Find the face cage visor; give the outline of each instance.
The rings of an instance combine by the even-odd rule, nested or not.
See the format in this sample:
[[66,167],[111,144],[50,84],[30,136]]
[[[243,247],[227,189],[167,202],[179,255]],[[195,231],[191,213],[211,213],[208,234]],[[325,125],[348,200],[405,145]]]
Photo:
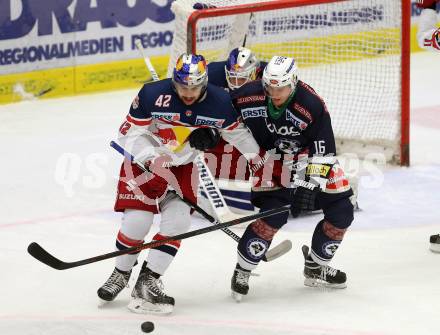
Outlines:
[[256,79],[256,68],[255,68],[245,71],[240,72],[236,71],[232,71],[228,70],[226,66],[225,67],[226,80],[230,89],[233,90],[240,88],[240,87],[249,82]]

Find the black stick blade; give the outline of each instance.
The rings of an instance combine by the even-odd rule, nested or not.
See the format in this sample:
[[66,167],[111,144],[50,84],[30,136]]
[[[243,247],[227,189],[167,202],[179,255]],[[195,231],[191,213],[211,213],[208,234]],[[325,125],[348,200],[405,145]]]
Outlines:
[[59,270],[63,270],[69,268],[68,264],[58,259],[52,255],[50,254],[37,243],[33,242],[28,246],[27,250],[29,254],[41,262],[55,269]]

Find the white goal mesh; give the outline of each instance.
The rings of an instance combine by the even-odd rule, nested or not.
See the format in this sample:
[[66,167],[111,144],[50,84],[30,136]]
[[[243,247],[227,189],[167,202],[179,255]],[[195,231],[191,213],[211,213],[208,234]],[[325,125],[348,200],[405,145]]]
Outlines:
[[[295,58],[300,71],[300,79],[312,86],[323,98],[331,114],[339,152],[348,152],[363,156],[370,153],[385,154],[386,161],[401,162],[401,148],[402,78],[402,0],[360,0],[338,1],[310,1],[310,5],[296,6],[296,0],[273,1],[272,4],[283,3],[291,7],[279,9],[267,9],[255,12],[255,7],[243,14],[201,18],[196,23],[196,40],[188,35],[188,19],[194,11],[193,4],[200,1],[176,0],[172,7],[176,15],[176,25],[169,70],[171,70],[179,54],[194,50],[206,57],[208,61],[225,60],[229,51],[243,43],[257,54],[260,60],[268,61],[274,55],[290,56]],[[204,3],[220,8],[256,2],[239,0],[212,0]]]

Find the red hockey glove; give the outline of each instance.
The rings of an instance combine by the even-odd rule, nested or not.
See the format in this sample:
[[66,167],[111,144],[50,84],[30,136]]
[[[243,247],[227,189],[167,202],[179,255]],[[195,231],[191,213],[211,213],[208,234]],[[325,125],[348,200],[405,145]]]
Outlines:
[[435,10],[436,8],[436,3],[440,1],[438,0],[417,0],[416,3],[417,7],[422,8],[430,8]]
[[156,199],[162,197],[166,191],[168,186],[167,180],[165,179],[167,175],[171,173],[171,172],[168,168],[171,162],[171,157],[166,155],[158,157],[152,161],[145,164],[147,168],[151,173],[150,177],[147,181],[147,187],[146,196],[151,199]]

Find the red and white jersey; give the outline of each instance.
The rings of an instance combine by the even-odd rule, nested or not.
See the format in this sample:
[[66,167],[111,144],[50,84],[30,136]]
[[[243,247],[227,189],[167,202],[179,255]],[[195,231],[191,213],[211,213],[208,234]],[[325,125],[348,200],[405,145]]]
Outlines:
[[421,48],[426,49],[432,51],[440,52],[440,28],[437,27],[437,22],[438,18],[435,10],[427,8],[427,9],[422,10],[419,20],[419,28],[417,33],[417,37],[418,43]]

